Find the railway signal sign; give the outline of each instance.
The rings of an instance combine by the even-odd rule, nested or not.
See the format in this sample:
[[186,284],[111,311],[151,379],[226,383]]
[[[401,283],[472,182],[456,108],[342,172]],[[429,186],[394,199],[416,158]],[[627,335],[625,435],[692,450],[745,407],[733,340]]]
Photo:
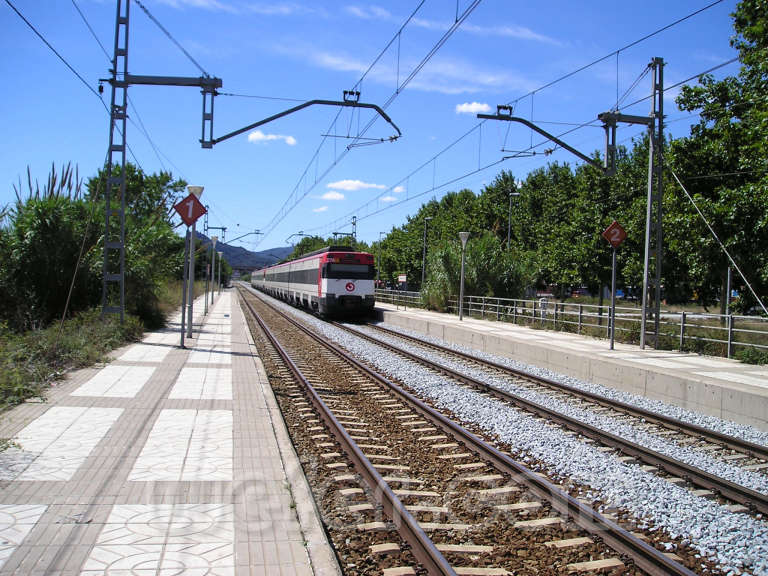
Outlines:
[[627,237],[627,233],[619,223],[615,220],[602,232],[602,236],[610,243],[613,248],[617,248]]
[[611,288],[610,325],[610,349],[614,351],[615,325],[616,273],[617,264],[616,251],[618,247],[627,237],[627,233],[619,223],[615,220],[603,231],[602,236],[612,245],[612,275]]
[[201,216],[207,212],[206,208],[202,204],[194,194],[190,193],[187,197],[175,205],[173,207],[187,226],[192,226],[196,221]]

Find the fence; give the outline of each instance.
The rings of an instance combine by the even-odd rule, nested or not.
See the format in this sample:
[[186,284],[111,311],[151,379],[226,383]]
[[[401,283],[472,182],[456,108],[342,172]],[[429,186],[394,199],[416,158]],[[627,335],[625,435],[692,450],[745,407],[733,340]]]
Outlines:
[[[659,348],[684,350],[730,357],[740,348],[751,348],[759,350],[768,350],[768,318],[757,316],[726,315],[701,313],[661,311],[659,322]],[[464,300],[464,314],[475,318],[492,319],[539,328],[561,330],[608,338],[610,334],[610,307],[606,305],[584,304],[556,302],[545,298],[535,300],[466,296]],[[616,339],[628,342],[639,342],[641,322],[641,308],[634,306],[616,306]],[[376,293],[377,300],[399,306],[424,307],[419,292],[408,292],[378,289]],[[655,321],[651,319],[646,322],[646,337],[648,342],[655,341]],[[447,313],[458,313],[458,298],[449,300]]]

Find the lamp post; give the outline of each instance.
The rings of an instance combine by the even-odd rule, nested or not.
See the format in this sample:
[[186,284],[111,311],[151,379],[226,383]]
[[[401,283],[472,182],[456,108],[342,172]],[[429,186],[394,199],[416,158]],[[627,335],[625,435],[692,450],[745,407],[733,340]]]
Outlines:
[[511,245],[511,227],[512,205],[512,198],[520,196],[520,192],[509,192],[509,203],[508,220],[507,243],[507,250],[509,250]]
[[424,217],[423,244],[422,267],[421,290],[423,290],[425,280],[426,262],[426,250],[427,228],[427,223],[434,217]]
[[382,241],[381,237],[386,232],[379,232],[378,254],[377,261],[377,287],[379,287],[380,281],[381,256]]
[[219,258],[218,267],[218,287],[219,295],[221,292],[221,264],[223,253],[224,252],[220,251],[218,253]]
[[[211,306],[213,305],[214,295],[215,265],[216,250],[215,249],[217,242],[219,236],[211,236],[211,254],[210,273],[211,295]],[[207,299],[207,293],[206,296]]]
[[[191,338],[193,331],[193,304],[194,298],[195,252],[196,226],[193,222],[191,231],[190,246],[189,269],[188,280],[189,284],[188,291],[189,296],[188,301],[188,316],[187,337]],[[187,186],[188,191],[199,199],[202,195],[204,188],[203,186]]]
[[464,287],[465,256],[465,250],[467,241],[469,236],[469,232],[459,232],[459,237],[461,241],[462,247],[461,272],[460,277],[460,284],[459,307],[459,317],[460,321],[463,320],[463,309]]

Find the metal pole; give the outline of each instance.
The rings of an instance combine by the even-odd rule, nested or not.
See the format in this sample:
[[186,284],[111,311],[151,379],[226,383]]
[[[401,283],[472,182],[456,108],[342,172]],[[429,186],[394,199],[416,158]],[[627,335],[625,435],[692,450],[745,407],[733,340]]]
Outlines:
[[380,280],[381,258],[381,250],[382,246],[381,235],[385,233],[381,232],[380,231],[379,236],[378,252],[377,265],[377,279],[376,277],[377,283],[377,287],[380,287]]
[[613,248],[612,253],[612,268],[611,291],[611,301],[610,324],[610,349],[614,351],[615,327],[615,312],[616,290],[616,269],[617,265],[616,248]]
[[181,316],[180,339],[180,347],[184,349],[185,323],[185,311],[187,296],[187,273],[188,269],[187,264],[188,260],[189,240],[190,232],[188,226],[185,238],[183,265],[182,296]]
[[216,259],[215,242],[212,251],[212,257],[211,280],[211,308],[214,302],[215,288],[215,265]]
[[462,259],[461,264],[460,285],[459,308],[459,317],[460,321],[463,320],[463,310],[464,288],[464,281],[465,259],[465,250],[462,246]]
[[655,309],[654,328],[655,332],[654,343],[654,348],[658,349],[659,345],[660,325],[660,308],[662,296],[661,289],[661,284],[663,257],[663,149],[664,142],[663,127],[663,102],[664,96],[663,73],[663,60],[659,58],[654,58],[655,77],[656,75],[654,97],[657,101],[657,133],[656,142],[657,164],[654,168],[657,183],[656,190],[656,234],[655,257]]
[[[649,158],[647,192],[646,209],[646,223],[644,245],[643,284],[641,308],[640,348],[644,349],[646,342],[646,328],[648,308],[648,289],[651,246],[651,233],[653,209],[653,186],[655,170],[654,169],[655,164],[654,160],[655,152],[655,121],[649,125]],[[653,96],[651,100],[651,118],[656,118],[656,76],[654,67],[652,90]]]
[[219,252],[218,271],[218,289],[219,295],[221,292],[221,264],[223,252]]
[[426,249],[427,229],[427,225],[428,221],[432,219],[432,217],[424,217],[423,243],[422,266],[421,290],[423,290],[425,280],[426,262]]
[[[188,295],[188,309],[187,336],[192,339],[193,331],[193,313],[194,291],[195,267],[196,226],[193,222],[190,240],[189,257],[189,265],[190,267],[188,280],[189,284]],[[203,193],[204,187],[200,186],[193,186],[191,185],[187,187],[189,192],[199,199]]]
[[196,227],[194,222],[191,229],[189,256],[189,266],[188,281],[189,285],[188,290],[188,301],[187,336],[188,338],[192,338],[193,334],[193,312],[194,290],[195,266],[195,249]]
[[508,219],[507,242],[507,250],[511,249],[510,248],[511,242],[511,223],[512,201],[512,195],[510,192],[509,197]]
[[210,258],[208,255],[208,250],[206,250],[206,254],[207,258],[205,276],[204,302],[204,313],[207,317],[208,309],[208,299],[209,277],[211,265]]
[[680,336],[679,339],[679,350],[681,353],[684,349],[685,330],[686,320],[686,313],[684,310],[681,314]]
[[732,270],[730,265],[727,270],[726,292],[725,301],[725,315],[729,315],[730,311],[731,285],[732,281]]
[[462,246],[462,257],[461,262],[460,283],[459,308],[459,317],[460,321],[463,320],[463,310],[464,288],[465,259],[465,253],[466,243],[469,236],[469,232],[460,232],[459,234]]

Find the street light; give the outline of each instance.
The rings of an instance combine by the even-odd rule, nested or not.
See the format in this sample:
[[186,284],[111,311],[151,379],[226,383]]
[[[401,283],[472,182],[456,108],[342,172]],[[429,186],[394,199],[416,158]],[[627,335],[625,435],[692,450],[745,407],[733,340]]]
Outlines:
[[[188,316],[187,337],[191,338],[193,331],[193,309],[194,293],[195,251],[196,229],[196,224],[193,222],[190,240],[189,272],[188,279],[189,284],[188,291],[189,296],[188,303]],[[203,186],[191,186],[187,186],[188,191],[199,199],[202,195],[204,188]]]
[[219,295],[221,292],[221,263],[223,254],[222,250],[218,252],[219,257],[218,270],[218,287]]
[[426,262],[426,249],[427,227],[427,223],[434,218],[432,217],[425,217],[424,220],[423,243],[422,267],[421,290],[423,290],[425,280]]
[[381,255],[382,241],[382,236],[386,232],[379,232],[378,254],[377,263],[377,287],[379,286],[380,282]]
[[465,256],[465,250],[467,241],[469,236],[469,232],[459,232],[459,236],[461,241],[462,247],[461,272],[460,277],[460,284],[459,307],[459,317],[460,321],[463,320],[463,309],[464,287]]
[[509,250],[511,243],[511,227],[512,205],[512,198],[520,196],[520,192],[510,192],[509,197],[509,204],[508,221],[507,244],[507,250]]

